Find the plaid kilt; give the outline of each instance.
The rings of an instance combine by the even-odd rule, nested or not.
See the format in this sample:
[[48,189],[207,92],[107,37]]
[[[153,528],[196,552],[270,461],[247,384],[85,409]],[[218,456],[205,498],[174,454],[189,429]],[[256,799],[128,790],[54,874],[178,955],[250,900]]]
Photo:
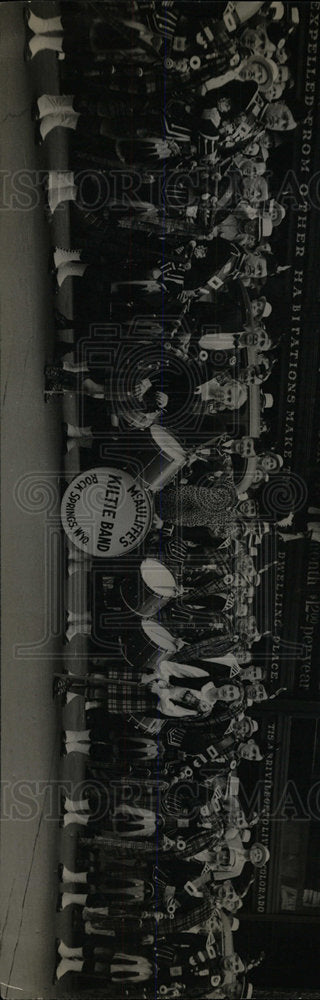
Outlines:
[[97,834],[93,837],[79,837],[79,845],[86,848],[90,847],[93,848],[101,847],[105,852],[110,853],[110,860],[118,859],[122,861],[123,858],[127,859],[128,853],[131,859],[141,854],[150,855],[150,859],[151,863],[155,863],[157,854],[159,847],[154,839],[150,841],[146,839],[139,840],[137,837],[131,840],[126,838],[122,841],[118,834],[107,833],[105,834]]
[[203,830],[187,839],[183,839],[183,831],[178,831],[175,842],[171,845],[167,845],[166,838],[161,835],[157,843],[155,836],[150,841],[146,838],[121,839],[118,834],[109,833],[97,834],[92,838],[80,837],[80,844],[87,846],[102,847],[104,851],[110,851],[114,859],[120,859],[124,856],[134,856],[142,854],[151,855],[155,864],[157,854],[171,855],[186,859],[191,858],[201,851],[207,849],[212,849],[221,838],[223,833],[223,828],[220,820],[216,819],[213,827],[209,830]]
[[157,697],[145,687],[140,686],[137,682],[126,682],[122,673],[121,684],[119,680],[110,682],[105,688],[96,688],[93,681],[90,694],[92,699],[102,700],[106,711],[110,714],[122,714],[141,713],[145,714],[157,708],[158,701]]
[[[179,829],[175,842],[170,848],[170,852],[177,857],[187,859],[192,858],[200,852],[206,849],[212,849],[215,844],[221,839],[224,830],[223,825],[220,819],[215,818],[213,825],[210,829],[203,829],[190,837],[184,839],[184,831]],[[161,851],[161,844],[158,849]]]
[[[130,668],[129,664],[125,663],[119,667],[110,666],[106,664],[103,669],[103,687],[111,682],[122,684],[132,683],[137,684],[141,683],[142,673],[141,671],[134,667]],[[96,668],[92,673],[96,674]],[[92,677],[94,687],[94,676],[93,679]]]
[[[185,645],[178,653],[174,653],[174,660],[177,662],[185,662],[191,658],[195,658],[200,659],[207,656],[222,656],[229,652],[233,646],[233,642],[231,637],[220,637],[216,636],[209,636],[209,637],[191,645]],[[221,616],[223,621],[224,622],[223,616]]]
[[[202,899],[194,906],[187,910],[177,911],[173,919],[166,918],[159,922],[157,937],[159,939],[172,933],[188,931],[197,926],[204,926],[205,922],[209,919],[215,907],[215,902],[208,891],[204,891]],[[150,919],[150,933],[153,922]],[[149,922],[146,931],[149,932]],[[145,923],[142,928],[145,931]]]

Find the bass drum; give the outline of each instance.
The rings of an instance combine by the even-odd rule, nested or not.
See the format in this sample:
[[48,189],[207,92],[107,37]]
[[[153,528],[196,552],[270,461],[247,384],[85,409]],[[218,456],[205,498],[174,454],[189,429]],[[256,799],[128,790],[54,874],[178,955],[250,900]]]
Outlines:
[[154,669],[161,660],[172,656],[175,652],[177,648],[175,640],[169,632],[160,624],[156,621],[152,620],[142,620],[136,628],[130,628],[130,632],[123,639],[123,652],[126,659],[131,665],[140,668],[145,668]]
[[121,596],[129,609],[136,614],[144,618],[153,618],[164,605],[180,594],[180,590],[177,586],[171,571],[158,560],[154,558],[146,558],[141,564],[139,573],[127,577],[120,585]]
[[151,427],[150,432],[153,444],[154,455],[139,475],[140,481],[144,488],[148,488],[152,492],[158,492],[168,485],[185,464],[187,459],[187,454],[173,434],[160,425],[156,424]]

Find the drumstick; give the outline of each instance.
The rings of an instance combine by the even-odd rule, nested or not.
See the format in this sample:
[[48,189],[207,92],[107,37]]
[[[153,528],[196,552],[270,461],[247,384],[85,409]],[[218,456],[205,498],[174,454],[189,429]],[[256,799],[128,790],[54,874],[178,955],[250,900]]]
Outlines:
[[274,560],[266,565],[266,566],[259,570],[259,575],[263,575],[261,574],[269,570],[272,566],[277,565],[277,560]]

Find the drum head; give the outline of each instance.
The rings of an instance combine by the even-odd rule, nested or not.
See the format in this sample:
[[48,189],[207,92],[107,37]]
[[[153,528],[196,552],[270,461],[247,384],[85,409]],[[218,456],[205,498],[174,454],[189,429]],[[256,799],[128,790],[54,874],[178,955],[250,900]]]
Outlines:
[[151,427],[150,432],[153,439],[161,451],[166,455],[174,459],[179,459],[185,456],[185,451],[176,439],[173,434],[168,432],[163,426],[156,424]]
[[142,561],[140,570],[142,579],[146,585],[152,592],[160,597],[167,597],[174,596],[176,588],[175,580],[171,572],[161,563],[157,560],[152,558],[148,558]]
[[171,653],[176,649],[175,642],[171,634],[159,622],[152,620],[141,620],[142,628],[149,640],[153,642],[156,647]]

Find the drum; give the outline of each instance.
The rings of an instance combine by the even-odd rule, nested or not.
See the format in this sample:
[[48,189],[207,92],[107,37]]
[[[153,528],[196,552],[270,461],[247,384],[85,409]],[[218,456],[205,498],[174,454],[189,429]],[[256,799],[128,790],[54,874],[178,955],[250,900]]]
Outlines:
[[157,492],[164,488],[174,478],[177,473],[185,464],[187,457],[186,453],[173,434],[168,432],[163,426],[156,424],[150,428],[151,437],[154,447],[154,455],[144,468],[139,477],[143,486],[148,488],[152,492]]
[[133,666],[152,669],[156,668],[161,659],[166,658],[174,653],[176,649],[176,644],[174,639],[170,633],[160,624],[156,621],[152,620],[144,620],[135,628],[130,628],[128,635],[124,637],[123,644],[123,650],[126,660]]
[[126,605],[136,614],[144,618],[152,618],[158,613],[160,608],[179,595],[180,591],[171,572],[158,560],[154,558],[147,558],[141,562],[140,573],[128,576],[120,585],[121,595]]

